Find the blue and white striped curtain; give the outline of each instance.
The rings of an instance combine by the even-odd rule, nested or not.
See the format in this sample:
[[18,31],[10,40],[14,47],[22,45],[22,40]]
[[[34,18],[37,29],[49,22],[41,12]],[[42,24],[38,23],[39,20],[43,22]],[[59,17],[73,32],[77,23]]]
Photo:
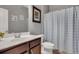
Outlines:
[[74,17],[74,40],[73,38],[74,42],[72,43],[74,43],[73,47],[74,45],[73,49],[74,47],[74,53],[78,53],[79,55],[79,7],[77,6],[78,7],[74,7],[74,11],[75,9],[74,14],[75,12]]
[[58,22],[57,23],[58,27],[57,25],[58,30],[57,28],[58,32],[57,30],[58,35],[56,35],[60,37],[57,38],[58,42],[58,48],[60,51],[64,51],[64,26],[65,14],[65,9],[61,10],[58,12],[58,21],[57,19]]
[[49,14],[45,14],[44,17],[44,33],[45,37],[44,35],[45,41],[53,42],[52,41],[52,37],[53,39],[52,35],[54,34],[52,32],[53,30],[52,24],[53,25],[52,21],[53,23],[52,18],[52,13],[47,13]]
[[68,9],[59,10],[54,12],[50,12],[50,13],[43,15],[45,16],[44,19],[44,29],[45,39],[48,39],[46,40],[55,44],[55,49],[59,49],[61,51],[65,51],[67,53],[79,53],[79,8],[77,5],[76,7],[66,8]]
[[57,13],[59,12],[53,12],[52,18],[53,16],[52,21],[53,21],[52,24],[53,22],[52,28],[53,26],[53,32],[52,30],[53,35],[52,38],[53,36],[52,41],[52,43],[56,46],[53,48],[57,49],[58,48],[58,44],[57,35]]
[[65,35],[64,38],[65,36],[64,41],[65,39],[64,44],[65,49],[64,50],[68,53],[73,53],[73,18],[74,20],[73,15],[73,7],[65,9],[65,24],[64,29],[65,27],[65,33],[64,33]]

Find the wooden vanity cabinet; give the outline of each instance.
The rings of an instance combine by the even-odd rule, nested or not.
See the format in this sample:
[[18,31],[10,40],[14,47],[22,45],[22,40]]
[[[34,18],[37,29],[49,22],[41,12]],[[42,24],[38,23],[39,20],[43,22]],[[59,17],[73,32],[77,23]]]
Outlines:
[[18,45],[11,47],[1,50],[0,49],[0,54],[40,54],[41,52],[41,38],[38,38],[24,43],[22,43]]

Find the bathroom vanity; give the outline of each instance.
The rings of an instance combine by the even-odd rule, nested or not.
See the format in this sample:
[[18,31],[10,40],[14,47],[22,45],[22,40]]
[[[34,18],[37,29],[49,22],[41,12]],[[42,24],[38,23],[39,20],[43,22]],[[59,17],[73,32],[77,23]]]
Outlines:
[[36,35],[38,36],[34,36],[25,38],[16,39],[15,41],[15,38],[12,42],[12,40],[7,42],[5,41],[6,42],[1,41],[3,42],[0,41],[0,54],[41,54],[41,35]]

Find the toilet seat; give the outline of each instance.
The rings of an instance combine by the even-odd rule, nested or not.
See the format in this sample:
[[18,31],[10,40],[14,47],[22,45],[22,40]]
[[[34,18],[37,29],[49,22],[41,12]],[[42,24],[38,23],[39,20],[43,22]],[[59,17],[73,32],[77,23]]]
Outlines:
[[52,49],[54,46],[54,44],[49,42],[46,42],[42,43],[42,46],[45,48]]
[[54,44],[50,42],[43,42],[42,45],[42,53],[47,54],[51,54],[54,47]]

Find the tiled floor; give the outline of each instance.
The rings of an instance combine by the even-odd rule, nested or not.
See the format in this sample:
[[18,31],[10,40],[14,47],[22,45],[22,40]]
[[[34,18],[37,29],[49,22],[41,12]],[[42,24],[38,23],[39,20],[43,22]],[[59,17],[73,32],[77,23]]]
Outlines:
[[42,50],[42,54],[67,54],[63,52],[61,52],[57,49],[52,49],[54,50],[50,53],[49,53],[45,51],[44,50],[43,48]]

